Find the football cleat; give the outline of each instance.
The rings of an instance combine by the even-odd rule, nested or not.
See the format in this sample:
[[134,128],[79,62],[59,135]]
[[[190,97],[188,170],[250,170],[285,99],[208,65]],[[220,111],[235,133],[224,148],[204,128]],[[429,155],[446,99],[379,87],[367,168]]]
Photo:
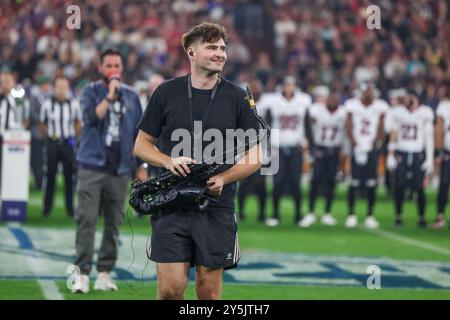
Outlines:
[[402,218],[396,218],[395,225],[393,226],[397,227],[401,227],[403,226],[403,222]]
[[379,222],[372,216],[368,216],[365,220],[364,225],[366,228],[371,229],[375,229],[379,227]]
[[333,218],[331,214],[327,213],[321,217],[321,223],[325,225],[332,226],[336,225],[337,223],[336,219]]
[[279,219],[274,218],[270,218],[266,220],[266,225],[270,227],[274,227],[279,225]]
[[345,226],[348,228],[353,228],[357,226],[357,219],[356,215],[349,215],[346,220],[345,222]]
[[443,218],[437,218],[435,222],[431,225],[431,228],[436,230],[438,229],[442,229],[445,225],[445,219]]
[[419,218],[418,223],[418,227],[421,228],[425,228],[427,227],[427,223],[426,223],[425,219],[421,218]]
[[302,219],[298,222],[298,226],[301,227],[305,228],[309,227],[316,222],[316,218],[315,214],[311,213],[309,213]]

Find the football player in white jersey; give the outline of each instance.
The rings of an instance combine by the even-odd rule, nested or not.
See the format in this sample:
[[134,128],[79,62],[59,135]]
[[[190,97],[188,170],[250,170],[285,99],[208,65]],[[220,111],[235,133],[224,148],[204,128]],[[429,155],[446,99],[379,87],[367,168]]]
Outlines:
[[425,175],[432,175],[434,164],[433,112],[431,108],[424,105],[420,105],[418,97],[414,94],[407,94],[405,101],[405,105],[396,107],[390,115],[392,125],[390,135],[390,141],[388,147],[388,152],[387,165],[389,170],[395,170],[394,177],[394,186],[396,214],[395,226],[403,226],[402,211],[404,199],[405,189],[408,184],[417,194],[419,216],[418,227],[426,227],[425,216],[425,211],[426,201],[424,191],[424,181]]
[[310,152],[314,160],[312,178],[310,183],[309,204],[309,212],[301,221],[299,225],[302,227],[308,227],[316,222],[315,208],[316,200],[318,195],[319,187],[324,187],[326,201],[325,208],[325,213],[321,218],[321,222],[326,225],[335,225],[336,221],[331,215],[331,206],[333,201],[336,179],[336,175],[340,160],[340,151],[345,139],[346,109],[339,105],[340,101],[340,95],[336,92],[331,92],[327,98],[325,103],[317,102],[310,107],[308,119],[310,122],[313,139],[310,143]]
[[346,227],[351,228],[357,226],[357,218],[354,211],[355,198],[355,194],[358,188],[364,188],[367,199],[368,207],[367,216],[364,223],[365,227],[370,228],[377,228],[379,225],[378,221],[373,217],[373,209],[375,201],[375,196],[378,179],[377,171],[379,154],[384,138],[384,117],[389,107],[385,101],[375,98],[375,87],[370,83],[362,83],[359,89],[359,96],[346,101],[345,105],[347,113],[347,135],[351,145],[351,181],[348,194],[348,200],[349,214],[345,223]]
[[311,96],[298,90],[295,77],[291,76],[286,76],[283,82],[282,92],[271,94],[264,99],[264,104],[262,107],[267,109],[272,130],[272,151],[278,150],[279,162],[279,171],[274,175],[273,198],[273,217],[266,221],[267,226],[275,226],[279,224],[280,218],[280,200],[283,193],[288,191],[293,195],[295,202],[295,223],[298,224],[302,217],[301,208],[301,191],[300,187],[302,164],[302,152],[307,145],[304,127],[307,109],[311,104]]
[[[404,100],[407,93],[404,88],[397,88],[389,91],[389,101],[388,99],[389,109],[385,115],[384,127],[385,133],[385,138],[383,148],[383,153],[385,156],[385,160],[386,162],[388,153],[387,147],[389,142],[389,136],[392,129],[391,118],[390,116],[392,112],[396,107],[404,105]],[[393,177],[393,172],[387,169],[387,163],[385,162],[385,184],[388,194],[393,197],[394,196]]]
[[[258,223],[265,223],[265,210],[267,197],[265,176],[261,174],[261,170],[256,171],[256,172],[239,182],[239,186],[237,195],[238,197],[238,216],[240,220],[245,220],[246,216],[244,211],[245,199],[252,193],[256,194],[259,202],[259,206]],[[266,95],[263,94],[263,86],[260,80],[257,79],[249,81],[249,86],[253,94],[258,113],[261,117],[266,117],[266,111],[264,108],[268,106],[263,103]]]
[[435,143],[438,162],[440,162],[440,172],[439,187],[437,203],[437,216],[435,221],[432,226],[433,229],[439,229],[445,227],[445,222],[444,218],[445,214],[445,210],[448,198],[448,194],[450,183],[450,88],[447,88],[446,96],[439,104],[436,111]]

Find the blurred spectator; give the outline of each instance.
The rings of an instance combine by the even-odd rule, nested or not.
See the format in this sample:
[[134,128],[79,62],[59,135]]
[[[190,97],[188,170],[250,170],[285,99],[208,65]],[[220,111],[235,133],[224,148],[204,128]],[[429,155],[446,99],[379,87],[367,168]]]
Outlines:
[[264,87],[266,85],[269,79],[271,73],[273,69],[273,67],[270,60],[270,56],[265,52],[260,52],[258,55],[255,67],[253,72],[256,77],[260,80]]
[[233,0],[172,0],[168,1],[156,0],[141,2],[119,0],[77,1],[83,15],[82,30],[69,30],[65,27],[66,9],[57,1],[30,0],[26,1],[2,1],[0,5],[0,25],[2,29],[0,37],[0,70],[7,69],[17,72],[19,81],[26,79],[35,80],[42,75],[53,77],[60,74],[68,76],[73,86],[83,79],[92,79],[95,75],[92,70],[99,52],[110,46],[118,48],[125,58],[127,68],[126,81],[133,82],[147,78],[157,72],[169,78],[186,73],[188,64],[179,45],[181,30],[205,20],[213,20],[228,27],[231,40],[228,49],[229,57],[225,74],[231,81],[238,81],[245,72],[262,80],[265,90],[272,90],[274,83],[288,74],[298,74],[303,88],[309,90],[319,84],[330,85],[330,81],[342,84],[344,98],[349,96],[360,81],[375,81],[384,98],[391,88],[399,85],[414,88],[423,97],[429,82],[435,82],[436,90],[428,90],[427,99],[437,99],[439,84],[450,81],[450,51],[448,41],[450,34],[450,23],[447,0],[410,2],[406,0],[392,2],[376,1],[382,11],[381,30],[368,30],[366,25],[368,1],[331,1]]
[[421,98],[422,103],[425,105],[430,106],[435,112],[440,100],[438,96],[437,89],[437,88],[434,83],[428,83],[426,87],[425,88],[423,96]]
[[36,56],[34,56],[32,51],[30,50],[32,49],[23,49],[25,50],[20,53],[18,60],[12,69],[17,73],[18,77],[18,81],[21,82],[25,80],[26,79],[32,79],[36,70],[37,66],[37,61]]
[[40,60],[37,65],[37,69],[40,75],[48,78],[53,79],[55,76],[58,68],[58,64],[57,59],[55,59],[54,53],[53,49],[50,48],[45,51],[43,59]]
[[391,80],[395,78],[399,78],[403,76],[406,72],[406,64],[405,60],[401,57],[399,53],[395,52],[391,57],[385,64],[383,69],[384,73],[384,75],[387,79]]
[[[366,57],[362,57],[362,64],[356,67],[354,74],[355,81],[358,83],[365,82],[374,82],[378,79],[379,73],[376,58],[372,55],[373,56]],[[386,73],[386,66],[385,68],[385,75]]]

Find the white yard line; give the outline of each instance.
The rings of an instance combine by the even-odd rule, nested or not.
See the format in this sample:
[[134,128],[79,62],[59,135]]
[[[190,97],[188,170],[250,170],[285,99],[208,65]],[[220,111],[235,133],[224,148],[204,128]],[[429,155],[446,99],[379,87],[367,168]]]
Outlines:
[[38,283],[43,292],[44,295],[47,300],[64,300],[63,296],[59,290],[55,282],[51,280],[37,280]]
[[[21,249],[26,253],[24,258],[27,265],[31,271],[36,277],[36,280],[40,287],[44,295],[47,300],[64,300],[63,296],[60,292],[56,284],[53,280],[40,279],[39,280],[37,276],[44,270],[48,270],[48,266],[44,259],[41,258],[38,252],[33,248],[27,248]],[[20,248],[21,242],[17,235],[13,233],[13,229],[21,231],[26,236],[26,231],[18,224],[9,224],[8,228],[13,235],[16,239]],[[31,238],[27,235],[27,239],[31,242]]]
[[423,249],[444,255],[450,257],[450,250],[439,246],[422,241],[414,239],[381,229],[370,229],[361,227],[359,228],[363,230],[372,233],[376,234],[382,237],[398,241],[411,246]]

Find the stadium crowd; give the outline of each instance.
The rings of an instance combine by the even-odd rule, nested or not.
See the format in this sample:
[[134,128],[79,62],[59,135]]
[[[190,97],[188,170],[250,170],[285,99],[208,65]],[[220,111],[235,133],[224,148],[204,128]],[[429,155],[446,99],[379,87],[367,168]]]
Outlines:
[[[18,80],[27,88],[43,76],[51,78],[62,74],[69,78],[74,92],[78,93],[86,83],[97,76],[96,65],[100,51],[110,47],[118,47],[125,58],[125,83],[142,84],[154,73],[159,73],[168,79],[188,72],[188,62],[179,43],[183,31],[204,20],[217,22],[227,27],[230,34],[229,56],[224,76],[233,81],[244,82],[254,75],[261,80],[265,90],[272,91],[286,73],[298,76],[302,90],[309,91],[318,84],[338,86],[347,98],[359,81],[374,80],[384,99],[391,87],[405,87],[414,89],[425,103],[435,109],[443,93],[442,84],[450,81],[450,53],[448,41],[450,37],[449,0],[387,1],[347,0],[322,1],[306,0],[301,1],[285,0],[256,1],[248,0],[204,0],[200,1],[174,0],[125,1],[87,0],[76,1],[81,13],[81,29],[69,30],[66,26],[66,9],[74,1],[52,0],[11,1],[0,3],[0,69],[8,68],[16,73]],[[373,4],[380,6],[381,30],[371,30],[366,27],[367,7]]]
[[[65,11],[72,1],[51,0],[10,1],[0,2],[0,71],[13,73],[17,81],[25,88],[26,96],[30,98],[48,90],[45,86],[62,76],[69,81],[73,97],[79,98],[83,89],[91,81],[99,78],[97,67],[101,52],[108,48],[117,48],[124,59],[123,82],[133,85],[141,97],[141,107],[145,107],[155,85],[151,80],[156,74],[168,79],[189,73],[189,63],[180,44],[181,35],[192,26],[206,20],[219,23],[227,28],[230,38],[227,48],[228,60],[223,76],[243,86],[256,78],[262,85],[261,92],[273,92],[289,74],[299,80],[297,84],[303,92],[317,96],[314,88],[324,85],[340,93],[341,103],[353,97],[359,83],[372,82],[379,91],[379,97],[387,101],[393,89],[400,88],[415,92],[421,103],[435,110],[446,94],[450,81],[450,37],[449,0],[427,1],[378,1],[358,0],[312,1],[275,0],[267,1],[237,0],[183,0],[165,1],[161,0],[133,1],[82,0],[75,3],[80,7],[81,25],[79,29],[69,29],[65,23],[70,14]],[[381,12],[381,29],[371,31],[366,24],[368,16],[367,7],[373,4],[379,5]],[[31,103],[31,115],[38,114],[39,103]],[[43,147],[38,144],[34,149]]]

